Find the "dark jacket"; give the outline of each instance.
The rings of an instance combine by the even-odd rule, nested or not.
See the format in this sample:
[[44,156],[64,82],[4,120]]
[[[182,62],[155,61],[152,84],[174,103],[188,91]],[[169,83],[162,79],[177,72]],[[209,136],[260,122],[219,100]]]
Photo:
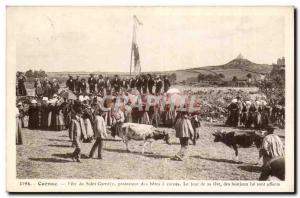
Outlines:
[[95,87],[95,86],[97,83],[96,79],[93,77],[94,78],[90,77],[88,80],[88,83],[90,87]]
[[169,79],[164,79],[164,92],[167,92],[171,85]]
[[75,91],[75,80],[73,79],[68,79],[66,83],[66,86],[70,89],[68,90]]

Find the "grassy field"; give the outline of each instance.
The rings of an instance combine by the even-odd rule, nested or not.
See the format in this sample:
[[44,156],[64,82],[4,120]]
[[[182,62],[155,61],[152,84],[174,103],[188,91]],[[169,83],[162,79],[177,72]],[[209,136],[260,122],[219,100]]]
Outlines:
[[[106,141],[104,147],[103,156],[104,160],[92,159],[88,159],[87,156],[92,146],[92,143],[82,143],[82,163],[73,162],[69,155],[75,150],[71,146],[67,131],[56,132],[52,131],[31,130],[23,129],[24,144],[17,147],[17,178],[29,178],[62,179],[66,178],[105,179],[175,179],[184,180],[188,179],[195,180],[257,180],[260,173],[260,166],[255,164],[258,157],[258,150],[254,147],[240,149],[240,163],[234,162],[234,157],[233,150],[221,143],[214,143],[212,133],[216,129],[232,130],[232,128],[224,127],[222,123],[210,123],[204,122],[201,128],[201,134],[196,146],[189,145],[189,155],[184,162],[170,160],[180,148],[179,141],[175,138],[173,129],[167,129],[171,136],[171,145],[167,145],[165,142],[161,141],[154,142],[152,148],[153,154],[141,154],[142,142],[130,141],[131,153],[126,153],[124,142],[114,141]],[[284,140],[284,130],[277,130],[276,132]]]
[[[130,141],[130,147],[133,152],[127,153],[123,142],[109,140],[105,142],[103,154],[104,160],[92,159],[87,158],[93,143],[82,143],[82,163],[76,163],[71,160],[70,155],[74,150],[71,146],[67,131],[60,131],[62,132],[23,129],[24,145],[17,146],[17,178],[29,178],[62,179],[66,178],[105,179],[185,179],[197,180],[257,180],[260,174],[260,165],[255,165],[258,157],[258,151],[255,147],[239,149],[239,157],[241,164],[234,161],[234,153],[232,149],[221,143],[213,143],[214,138],[212,134],[215,130],[222,129],[227,131],[234,130],[244,130],[227,127],[219,120],[213,123],[203,122],[201,129],[201,134],[196,146],[190,145],[188,156],[184,162],[174,161],[170,159],[177,153],[180,148],[179,140],[175,136],[173,129],[167,129],[171,136],[171,145],[167,145],[165,142],[161,141],[154,142],[152,147],[154,154],[141,155],[142,142]],[[239,94],[246,95],[253,99],[260,96],[257,88],[200,87],[184,86],[177,85],[176,87],[182,91],[188,91],[201,97],[201,100],[214,105],[217,103],[227,105],[227,101]],[[279,134],[284,142],[284,130],[277,130],[275,133]]]

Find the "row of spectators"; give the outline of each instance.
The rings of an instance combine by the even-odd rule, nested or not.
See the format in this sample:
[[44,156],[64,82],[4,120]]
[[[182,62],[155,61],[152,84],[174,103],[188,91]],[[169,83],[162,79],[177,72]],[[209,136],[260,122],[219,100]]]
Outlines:
[[87,80],[78,76],[74,80],[73,76],[69,76],[69,78],[66,83],[67,87],[72,91],[78,93],[85,93],[89,88],[89,93],[101,93],[105,94],[109,89],[113,92],[120,92],[121,89],[126,90],[130,88],[132,89],[134,88],[138,90],[142,94],[146,94],[146,93],[159,95],[163,92],[167,92],[171,85],[169,79],[165,74],[162,79],[159,75],[154,78],[151,74],[137,76],[129,78],[120,78],[117,74],[111,79],[107,77],[100,75],[96,78],[92,73]]

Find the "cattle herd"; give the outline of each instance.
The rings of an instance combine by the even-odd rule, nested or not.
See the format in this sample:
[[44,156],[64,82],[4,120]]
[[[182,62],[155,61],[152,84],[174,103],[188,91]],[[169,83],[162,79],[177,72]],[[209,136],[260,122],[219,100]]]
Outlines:
[[[17,126],[16,141],[17,145],[23,144],[22,128],[27,127],[31,129],[48,130],[68,130],[70,140],[75,148],[72,158],[75,162],[80,162],[81,148],[81,143],[95,141],[88,157],[93,158],[95,150],[98,149],[98,158],[102,159],[102,146],[108,135],[117,140],[121,140],[125,143],[127,151],[130,152],[128,145],[129,140],[143,141],[142,153],[144,154],[147,144],[151,144],[155,140],[162,140],[170,145],[170,134],[160,126],[175,128],[176,134],[181,146],[180,151],[171,159],[181,161],[186,158],[186,151],[191,140],[194,145],[201,136],[201,124],[199,120],[203,119],[200,115],[201,108],[193,111],[187,109],[180,109],[178,105],[173,108],[167,101],[161,109],[164,98],[173,95],[181,95],[177,92],[169,92],[171,84],[165,76],[163,82],[158,75],[154,80],[151,75],[147,75],[129,79],[121,79],[117,76],[110,81],[99,75],[99,79],[95,79],[92,74],[86,85],[85,79],[80,80],[70,77],[66,83],[68,90],[61,90],[57,82],[50,83],[47,79],[42,83],[39,79],[35,83],[35,96],[19,96],[17,103]],[[272,171],[275,167],[280,170],[284,169],[284,159],[283,144],[279,138],[273,133],[275,128],[272,123],[284,128],[284,107],[279,105],[268,105],[265,100],[245,101],[237,95],[227,107],[227,119],[225,125],[238,128],[242,127],[247,129],[226,132],[221,130],[212,133],[215,142],[221,142],[234,149],[236,158],[238,155],[238,147],[248,148],[254,145],[258,148],[259,157],[263,157],[263,164],[261,180],[275,178],[284,179],[284,172]],[[17,93],[26,93],[23,76],[19,81],[19,86],[22,90],[17,90]],[[149,97],[157,101],[149,104]],[[23,119],[28,116],[28,125]]]

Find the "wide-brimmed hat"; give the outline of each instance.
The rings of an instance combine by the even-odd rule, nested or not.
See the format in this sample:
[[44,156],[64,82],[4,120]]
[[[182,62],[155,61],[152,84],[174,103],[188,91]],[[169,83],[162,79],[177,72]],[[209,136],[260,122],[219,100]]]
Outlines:
[[269,125],[265,127],[265,130],[269,132],[274,132],[274,130],[278,127],[271,125]]
[[23,105],[22,104],[22,102],[20,102],[16,105],[19,106]]

